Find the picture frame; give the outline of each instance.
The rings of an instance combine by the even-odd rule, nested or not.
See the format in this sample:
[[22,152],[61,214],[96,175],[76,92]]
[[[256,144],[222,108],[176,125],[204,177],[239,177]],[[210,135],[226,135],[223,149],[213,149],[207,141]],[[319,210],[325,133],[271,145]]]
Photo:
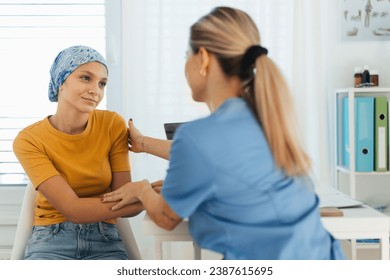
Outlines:
[[341,41],[390,41],[390,0],[340,0],[340,31]]

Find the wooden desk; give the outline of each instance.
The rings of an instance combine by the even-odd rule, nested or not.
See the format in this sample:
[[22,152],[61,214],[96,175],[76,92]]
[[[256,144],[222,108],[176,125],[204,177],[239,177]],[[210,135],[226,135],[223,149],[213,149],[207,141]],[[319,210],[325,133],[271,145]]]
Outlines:
[[[321,218],[326,229],[333,234],[336,239],[352,239],[352,259],[356,259],[356,239],[380,239],[380,249],[381,259],[389,260],[389,241],[390,219],[389,217],[365,205],[361,206],[341,209],[344,215],[340,217],[323,217]],[[162,259],[162,243],[176,241],[193,241],[188,230],[188,220],[182,221],[174,230],[170,231],[165,230],[157,226],[146,213],[143,222],[143,229],[145,234],[154,236],[155,246],[155,259]],[[201,259],[200,248],[194,243],[194,259]]]

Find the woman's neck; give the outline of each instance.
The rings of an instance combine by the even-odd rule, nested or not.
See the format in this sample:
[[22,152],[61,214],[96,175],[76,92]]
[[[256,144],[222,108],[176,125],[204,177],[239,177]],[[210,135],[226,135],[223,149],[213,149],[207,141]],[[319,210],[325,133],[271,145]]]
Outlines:
[[215,112],[227,99],[231,98],[238,97],[241,91],[241,79],[237,76],[229,76],[225,75],[216,57],[212,54],[209,55],[210,61],[208,65],[208,74],[206,78],[205,85],[204,101],[207,105],[211,113]]
[[57,109],[57,112],[49,118],[49,121],[54,128],[64,133],[73,135],[82,133],[85,129],[87,125],[89,116],[89,113],[75,114],[67,112],[60,112],[62,111]]
[[219,81],[217,80],[214,84],[209,86],[207,97],[208,95],[208,99],[206,102],[209,108],[210,112],[215,112],[226,100],[230,98],[234,98],[238,97],[241,89],[241,83],[239,79],[234,77],[235,78],[224,79]]

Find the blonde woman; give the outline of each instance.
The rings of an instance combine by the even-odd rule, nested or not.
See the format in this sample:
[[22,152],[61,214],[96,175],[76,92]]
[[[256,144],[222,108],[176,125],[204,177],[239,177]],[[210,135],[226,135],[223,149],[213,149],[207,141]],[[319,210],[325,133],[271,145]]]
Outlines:
[[143,136],[129,121],[130,142],[132,152],[146,152],[171,160],[161,194],[156,193],[148,180],[127,184],[118,190],[103,196],[103,202],[118,202],[112,209],[116,211],[136,199],[141,201],[151,218],[163,228],[172,229],[185,217],[189,218],[191,235],[199,246],[221,253],[225,259],[342,259],[343,255],[339,243],[324,228],[321,222],[318,207],[318,199],[308,176],[311,165],[310,160],[298,140],[291,101],[286,83],[278,69],[267,55],[267,51],[260,43],[259,33],[252,19],[242,11],[226,7],[217,7],[191,26],[188,56],[185,68],[186,78],[192,90],[192,96],[195,101],[206,103],[212,114],[208,117],[181,125],[176,132],[172,142]]

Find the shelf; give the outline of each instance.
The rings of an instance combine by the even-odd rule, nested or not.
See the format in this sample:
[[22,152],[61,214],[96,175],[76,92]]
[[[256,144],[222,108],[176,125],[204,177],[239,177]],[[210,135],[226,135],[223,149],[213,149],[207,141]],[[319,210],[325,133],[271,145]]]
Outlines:
[[[390,172],[388,171],[384,172],[380,171],[381,172],[353,172],[355,175],[359,176],[390,176]],[[340,166],[336,167],[336,169],[342,173],[348,174],[352,173],[350,170],[344,167]]]
[[336,89],[336,93],[341,94],[343,93],[348,94],[351,90],[355,93],[364,93],[362,94],[371,93],[390,93],[390,88],[374,87],[360,88],[356,88],[351,87],[351,88]]
[[367,242],[368,243],[362,242],[358,242],[356,243],[359,249],[375,249],[379,248],[379,241],[377,242],[371,242],[373,243]]
[[[356,147],[357,149],[355,120],[356,116],[361,117],[361,115],[356,115],[356,109],[361,110],[361,107],[356,107],[355,97],[370,97],[374,98],[381,97],[385,97],[389,102],[390,98],[390,87],[376,87],[358,88],[350,87],[348,88],[339,88],[334,91],[334,125],[333,136],[335,147],[335,185],[337,189],[350,195],[352,198],[365,203],[384,215],[387,222],[390,218],[390,202],[386,201],[390,198],[390,171],[372,171],[376,168],[369,168],[370,172],[356,172]],[[379,243],[366,242],[362,243],[351,242],[352,257],[356,259],[356,249],[373,249],[378,250],[380,247]],[[345,156],[349,157],[350,167],[341,164],[346,164]],[[350,138],[342,138],[348,134]],[[348,98],[345,104],[344,98]],[[344,111],[346,105],[348,110]],[[343,147],[349,149],[347,152]],[[368,225],[368,230],[372,227]],[[374,133],[378,132],[374,130]]]

